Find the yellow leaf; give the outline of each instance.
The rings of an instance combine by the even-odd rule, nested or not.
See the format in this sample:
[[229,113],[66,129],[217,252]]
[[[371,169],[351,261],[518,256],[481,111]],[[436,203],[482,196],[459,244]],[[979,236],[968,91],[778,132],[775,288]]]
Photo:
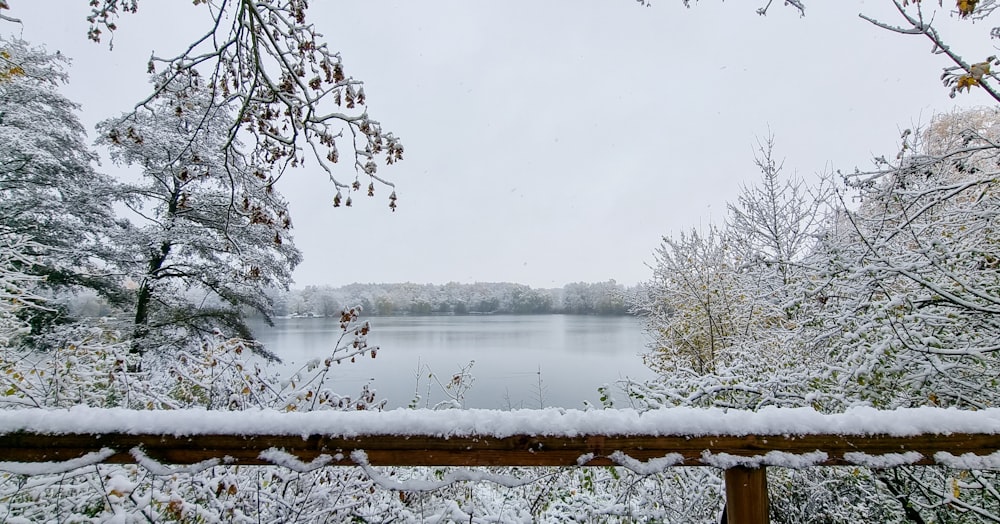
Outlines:
[[979,81],[970,75],[963,75],[958,78],[956,88],[960,93],[964,89],[968,90],[973,86],[979,86]]
[[969,16],[975,10],[978,0],[957,0],[957,7],[959,11],[961,17],[965,17]]

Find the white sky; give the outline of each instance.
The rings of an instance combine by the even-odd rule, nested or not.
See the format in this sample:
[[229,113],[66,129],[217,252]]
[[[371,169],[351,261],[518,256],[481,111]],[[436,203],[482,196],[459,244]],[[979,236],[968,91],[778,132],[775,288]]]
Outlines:
[[[296,242],[306,258],[295,274],[297,285],[384,282],[512,281],[543,287],[613,278],[628,285],[649,278],[653,252],[663,236],[725,219],[725,203],[759,176],[752,162],[755,137],[773,132],[787,172],[807,177],[825,171],[868,166],[873,154],[894,155],[900,130],[925,122],[936,112],[991,103],[977,91],[952,101],[938,79],[947,60],[931,54],[926,38],[888,33],[856,17],[860,11],[895,23],[889,0],[810,0],[806,18],[777,1],[766,18],[753,13],[759,3],[706,0],[686,10],[679,0],[660,0],[646,9],[629,0],[512,0],[504,2],[400,1],[311,2],[310,18],[342,54],[347,73],[365,81],[370,115],[403,139],[406,161],[381,172],[396,183],[400,210],[389,213],[386,188],[378,188],[375,199],[357,198],[354,208],[332,208],[333,187],[317,168],[296,170],[285,177],[281,189],[291,202]],[[128,109],[149,91],[144,66],[151,50],[162,56],[175,54],[205,27],[207,13],[183,0],[140,2],[140,13],[121,19],[112,50],[85,40],[87,1],[10,0],[10,16],[21,18],[25,25],[1,24],[0,30],[75,58],[66,95],[83,105],[82,121],[88,126]],[[972,24],[939,12],[938,19],[947,34],[956,33],[955,50],[975,62],[995,53],[985,23]]]

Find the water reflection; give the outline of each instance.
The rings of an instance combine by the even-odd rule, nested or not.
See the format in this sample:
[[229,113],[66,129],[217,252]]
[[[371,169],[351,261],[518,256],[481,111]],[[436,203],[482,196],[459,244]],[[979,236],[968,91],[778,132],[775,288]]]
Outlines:
[[[642,364],[639,354],[645,350],[646,340],[638,320],[630,317],[597,317],[556,315],[516,316],[479,316],[372,317],[373,328],[368,344],[381,346],[377,359],[358,358],[356,363],[337,366],[334,389],[343,394],[354,394],[371,378],[380,397],[388,398],[390,407],[404,407],[420,394],[420,405],[431,405],[445,398],[433,383],[428,397],[427,369],[433,370],[444,382],[469,362],[476,361],[470,371],[476,381],[465,397],[465,408],[537,407],[542,406],[581,407],[585,399],[597,405],[599,386],[627,376],[638,379],[652,378],[652,374]],[[311,359],[327,356],[339,332],[335,318],[276,319],[276,327],[256,326],[256,332],[261,341],[285,360],[283,370],[295,369]]]

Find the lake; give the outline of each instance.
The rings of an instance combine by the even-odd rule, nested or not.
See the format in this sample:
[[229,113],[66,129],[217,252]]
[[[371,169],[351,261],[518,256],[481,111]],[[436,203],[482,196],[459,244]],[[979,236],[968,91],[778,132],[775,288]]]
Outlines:
[[[474,362],[468,371],[475,380],[462,399],[463,407],[498,409],[552,407],[581,408],[585,400],[599,406],[599,386],[611,384],[614,398],[624,402],[624,396],[613,384],[624,376],[643,381],[654,376],[641,362],[647,339],[637,318],[558,315],[513,316],[509,315],[481,316],[425,316],[371,317],[372,330],[368,337],[369,346],[380,346],[376,359],[358,357],[355,362],[334,366],[335,377],[331,388],[341,394],[355,396],[369,379],[379,398],[388,399],[390,408],[407,406],[419,395],[419,407],[430,407],[454,394],[455,388],[444,388],[462,368]],[[328,356],[339,333],[337,318],[285,318],[276,320],[276,327],[254,326],[258,339],[285,361],[280,367],[287,371],[297,369],[310,360]],[[431,372],[438,380],[427,378]]]

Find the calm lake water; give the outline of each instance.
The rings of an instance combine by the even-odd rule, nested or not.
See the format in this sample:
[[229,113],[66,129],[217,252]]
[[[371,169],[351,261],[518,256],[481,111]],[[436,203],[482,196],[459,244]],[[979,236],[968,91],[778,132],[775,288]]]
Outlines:
[[[648,379],[654,376],[642,363],[640,354],[645,351],[646,339],[638,319],[630,317],[605,317],[554,315],[520,316],[480,316],[373,317],[369,345],[381,347],[375,359],[358,357],[356,362],[335,366],[335,378],[332,389],[343,395],[355,396],[369,379],[379,397],[388,399],[390,408],[407,406],[419,394],[421,407],[433,405],[448,398],[441,386],[427,376],[432,372],[446,385],[461,368],[474,361],[470,371],[475,381],[464,396],[464,407],[494,409],[552,407],[580,408],[586,399],[598,406],[598,387],[611,383],[615,399],[625,400],[613,383],[621,378]],[[328,356],[339,333],[337,319],[311,318],[276,319],[276,327],[254,326],[258,338],[286,362],[280,367],[287,371],[297,369],[311,359]]]

